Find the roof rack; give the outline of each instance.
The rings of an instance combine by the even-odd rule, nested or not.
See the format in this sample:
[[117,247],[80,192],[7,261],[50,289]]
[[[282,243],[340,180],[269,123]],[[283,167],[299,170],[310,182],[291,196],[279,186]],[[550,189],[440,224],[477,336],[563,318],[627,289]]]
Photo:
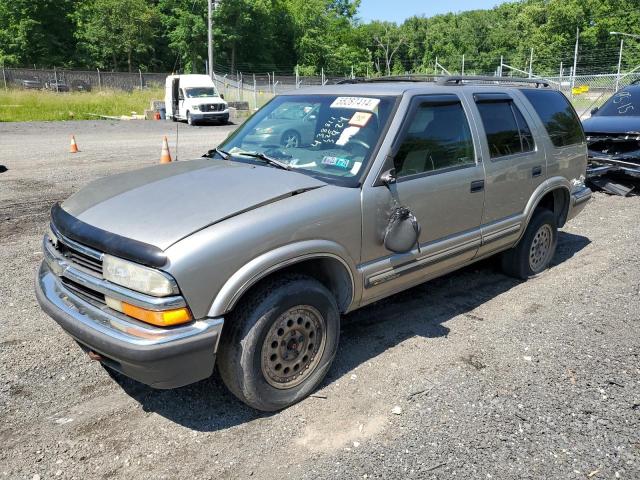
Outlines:
[[515,84],[531,84],[536,86],[536,88],[544,87],[545,88],[550,87],[550,83],[546,80],[542,79],[511,77],[483,76],[445,76],[438,79],[436,83],[440,85],[448,85],[452,84],[457,85],[461,85],[467,83],[485,83],[494,84],[498,83]]
[[339,85],[344,84],[373,83],[400,82],[433,82],[441,76],[435,75],[402,75],[400,76],[387,76],[368,78],[362,77],[348,78],[335,82]]
[[388,76],[369,78],[359,77],[341,80],[335,83],[342,84],[375,83],[398,82],[433,82],[439,85],[459,85],[471,83],[490,84],[510,84],[514,85],[523,84],[527,84],[534,85],[538,88],[543,87],[545,88],[550,87],[549,81],[542,79],[511,77],[481,76],[452,76],[430,75],[421,74],[423,75],[410,75]]

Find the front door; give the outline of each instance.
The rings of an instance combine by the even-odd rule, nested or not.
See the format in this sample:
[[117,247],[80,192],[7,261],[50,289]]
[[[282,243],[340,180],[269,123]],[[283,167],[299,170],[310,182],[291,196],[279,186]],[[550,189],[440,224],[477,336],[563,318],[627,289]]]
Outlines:
[[[481,241],[480,227],[484,200],[484,170],[475,153],[479,146],[474,143],[469,117],[459,97],[453,94],[417,96],[413,98],[405,120],[392,149],[387,168],[395,167],[397,181],[388,186],[378,182],[363,189],[363,252],[361,269],[364,279],[363,303],[367,303],[434,277],[470,260],[475,256]],[[392,253],[383,246],[384,233],[392,210],[399,205],[406,206],[414,213],[421,227],[418,247],[406,253]]]

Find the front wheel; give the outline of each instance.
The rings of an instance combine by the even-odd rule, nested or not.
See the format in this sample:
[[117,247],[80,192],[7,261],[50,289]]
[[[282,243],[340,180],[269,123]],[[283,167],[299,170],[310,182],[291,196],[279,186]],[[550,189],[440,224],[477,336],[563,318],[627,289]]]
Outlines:
[[547,269],[556,251],[558,236],[556,218],[551,210],[541,209],[535,212],[520,242],[513,248],[503,253],[501,259],[503,272],[516,278],[525,279],[535,276]]
[[285,148],[298,148],[301,144],[301,137],[299,133],[293,130],[289,130],[284,133],[281,139],[281,145]]
[[186,119],[188,124],[192,126],[196,125],[196,122],[191,115],[189,111],[187,111],[186,114]]
[[217,362],[221,377],[231,392],[250,407],[265,411],[275,411],[289,406],[303,399],[315,390],[325,376],[336,354],[339,338],[339,313],[334,297],[321,283],[310,277],[299,275],[287,275],[262,283],[240,303],[224,325],[230,330],[223,332]]

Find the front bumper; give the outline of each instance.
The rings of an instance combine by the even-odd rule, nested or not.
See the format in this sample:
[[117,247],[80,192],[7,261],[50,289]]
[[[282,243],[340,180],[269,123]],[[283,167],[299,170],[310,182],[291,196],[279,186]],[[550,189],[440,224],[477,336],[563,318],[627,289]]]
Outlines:
[[228,121],[229,117],[229,112],[230,111],[226,110],[221,112],[208,112],[194,111],[190,112],[192,119],[199,121]]
[[215,355],[223,324],[223,318],[197,320],[187,325],[170,328],[160,328],[137,321],[103,306],[89,302],[68,288],[44,261],[39,270],[36,280],[36,296],[43,310],[50,316],[87,351],[91,351],[100,355],[102,364],[136,380],[156,388],[176,388],[207,378],[212,374],[215,361]]

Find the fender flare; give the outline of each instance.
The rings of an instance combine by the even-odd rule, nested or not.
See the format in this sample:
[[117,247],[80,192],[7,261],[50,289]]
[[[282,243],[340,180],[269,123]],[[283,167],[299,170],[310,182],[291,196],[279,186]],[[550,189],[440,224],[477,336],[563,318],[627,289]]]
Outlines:
[[340,262],[348,275],[351,283],[351,296],[347,311],[351,310],[356,301],[361,295],[361,289],[355,279],[356,267],[345,248],[338,244],[327,240],[306,240],[282,246],[270,251],[261,254],[244,265],[231,276],[217,293],[212,303],[207,316],[211,318],[220,317],[231,311],[239,299],[254,285],[260,280],[281,269],[308,260],[315,259],[330,258]]
[[566,211],[560,213],[560,218],[565,217],[570,206],[571,198],[571,184],[566,178],[559,176],[552,177],[541,183],[532,194],[527,204],[523,213],[524,220],[522,224],[523,225],[518,238],[519,243],[527,228],[535,210],[544,196],[550,192],[560,189],[565,190],[568,197],[567,203],[564,207]]

